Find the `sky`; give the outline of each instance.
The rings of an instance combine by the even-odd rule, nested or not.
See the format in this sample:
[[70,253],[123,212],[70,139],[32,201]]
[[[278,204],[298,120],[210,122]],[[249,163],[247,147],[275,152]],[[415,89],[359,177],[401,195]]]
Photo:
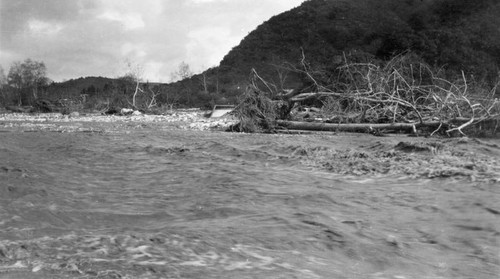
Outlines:
[[28,58],[46,63],[48,77],[57,82],[80,77],[91,76],[117,77],[126,74],[130,69],[139,73],[144,80],[155,82],[171,82],[171,73],[177,70],[181,62],[187,63],[193,72],[198,73],[210,67],[217,66],[224,56],[250,32],[274,15],[284,12],[300,5],[305,0],[0,0],[0,63],[6,74],[14,61],[23,61]]

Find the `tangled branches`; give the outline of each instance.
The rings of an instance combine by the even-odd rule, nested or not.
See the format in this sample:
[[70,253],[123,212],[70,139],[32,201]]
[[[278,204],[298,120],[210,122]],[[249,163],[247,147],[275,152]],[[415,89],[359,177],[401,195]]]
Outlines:
[[[292,97],[291,101],[300,104],[312,99],[317,99],[323,102],[323,111],[336,104],[337,114],[357,114],[358,117],[348,118],[350,122],[365,123],[418,123],[422,126],[426,123],[438,121],[442,123],[438,130],[445,128],[446,133],[457,131],[462,134],[465,127],[491,119],[498,119],[500,115],[500,101],[493,98],[496,88],[492,89],[483,99],[474,96],[485,96],[480,87],[471,88],[462,72],[462,79],[455,82],[451,82],[443,78],[415,56],[410,54],[396,56],[382,66],[371,63],[349,63],[344,56],[345,63],[338,68],[338,79],[331,84],[317,86],[323,91],[302,93]],[[307,77],[311,79],[313,83],[318,84],[313,74],[307,72]],[[452,122],[461,124],[456,127]],[[345,121],[346,118],[337,118]]]
[[[241,97],[240,95],[239,105],[235,108],[234,113],[239,119],[239,124],[232,129],[243,132],[256,132],[269,131],[274,129],[276,125],[276,120],[285,118],[289,112],[288,103],[281,100],[276,100],[277,95],[278,95],[276,87],[270,84],[260,77],[257,72],[253,69],[251,75],[251,83]],[[259,89],[261,87],[266,88],[266,90]]]
[[442,77],[440,73],[434,71],[416,56],[408,53],[396,56],[388,62],[378,65],[372,62],[350,62],[344,55],[344,62],[339,65],[334,73],[335,78],[330,78],[328,83],[324,83],[325,72],[313,71],[305,61],[305,57],[301,60],[302,68],[293,68],[305,76],[313,86],[315,92],[298,92],[294,94],[280,94],[273,85],[263,80],[253,69],[251,84],[241,100],[238,111],[242,123],[251,124],[253,131],[258,127],[269,129],[273,127],[276,119],[288,119],[304,121],[304,116],[317,122],[343,124],[366,124],[370,129],[375,124],[399,124],[393,127],[407,127],[409,123],[422,127],[433,127],[431,135],[440,132],[450,133],[457,132],[463,135],[466,127],[490,120],[500,121],[500,101],[494,98],[496,87],[488,91],[477,85],[468,82],[463,72],[460,80],[452,82]]

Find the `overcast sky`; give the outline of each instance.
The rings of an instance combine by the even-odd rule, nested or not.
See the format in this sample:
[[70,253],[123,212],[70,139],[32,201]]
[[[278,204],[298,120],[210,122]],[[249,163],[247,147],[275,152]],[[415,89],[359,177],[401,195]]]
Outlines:
[[207,68],[218,65],[224,55],[240,42],[247,34],[272,16],[288,10],[301,4],[305,0],[0,0],[0,64],[7,74],[12,61],[22,61],[28,58],[44,62],[48,70],[48,77],[56,81],[87,76],[97,76],[116,77],[126,73],[126,60],[143,67],[145,80],[166,82],[170,81],[170,73],[176,70],[179,64],[184,61],[190,65],[192,71],[199,72]]

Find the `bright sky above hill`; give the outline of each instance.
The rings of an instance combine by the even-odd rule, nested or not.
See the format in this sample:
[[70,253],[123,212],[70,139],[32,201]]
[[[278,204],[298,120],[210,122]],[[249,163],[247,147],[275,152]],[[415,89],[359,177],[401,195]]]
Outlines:
[[219,64],[224,55],[240,42],[247,34],[272,16],[288,10],[301,4],[305,0],[0,0],[0,64],[7,74],[12,62],[28,59],[45,62],[48,70],[48,77],[56,81],[87,76],[97,76],[116,77],[124,74],[127,69],[127,60],[142,67],[144,80],[166,82],[170,81],[170,73],[176,70],[181,62],[188,63],[192,71],[198,72]]

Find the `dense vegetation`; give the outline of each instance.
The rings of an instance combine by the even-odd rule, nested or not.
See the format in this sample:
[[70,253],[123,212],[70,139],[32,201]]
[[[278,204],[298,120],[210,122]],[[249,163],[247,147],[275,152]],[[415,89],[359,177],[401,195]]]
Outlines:
[[[331,84],[338,75],[338,68],[348,62],[367,62],[381,66],[399,53],[411,53],[442,76],[450,80],[462,77],[462,70],[469,82],[481,83],[492,89],[499,79],[500,67],[500,4],[499,0],[308,0],[298,7],[269,19],[249,34],[225,56],[218,67],[212,68],[199,75],[188,75],[181,81],[169,84],[141,84],[141,94],[137,94],[141,107],[148,107],[154,97],[156,106],[171,106],[202,107],[217,103],[236,103],[248,85],[251,70],[255,69],[262,78],[268,81],[278,89],[293,88],[305,91],[317,90],[305,72],[322,73],[315,76],[318,82]],[[60,99],[85,100],[81,107],[99,109],[104,106],[129,106],[137,89],[133,79],[80,78],[66,82],[47,85],[39,83],[36,96],[53,100]],[[3,86],[0,102],[9,105],[21,102],[24,106],[33,104],[33,88],[18,88]]]
[[342,62],[343,54],[355,55],[360,59],[387,60],[396,54],[407,51],[412,51],[419,55],[429,64],[436,67],[443,67],[451,76],[463,70],[470,75],[475,75],[477,79],[495,80],[498,76],[500,61],[500,17],[500,2],[493,0],[406,0],[354,0],[350,1],[332,0],[310,0],[297,8],[272,18],[251,33],[222,60],[221,69],[236,68],[238,74],[247,75],[252,67],[258,69],[262,76],[272,76],[274,81],[278,81],[277,75],[272,75],[274,70],[272,64],[280,65],[284,62],[297,64],[301,58],[301,48],[312,68],[318,69],[331,68]]

